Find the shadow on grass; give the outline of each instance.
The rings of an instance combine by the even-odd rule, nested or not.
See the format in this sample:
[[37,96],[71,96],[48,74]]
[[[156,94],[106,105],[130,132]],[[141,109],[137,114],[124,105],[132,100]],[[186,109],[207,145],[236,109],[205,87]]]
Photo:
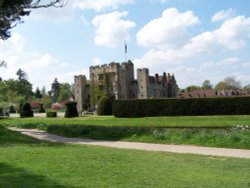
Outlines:
[[45,176],[37,175],[31,173],[24,169],[20,168],[13,167],[9,165],[4,163],[0,163],[0,187],[6,188],[19,187],[31,188],[38,187],[49,187],[62,188],[67,187],[62,185],[61,185],[56,182],[54,182],[46,177]]

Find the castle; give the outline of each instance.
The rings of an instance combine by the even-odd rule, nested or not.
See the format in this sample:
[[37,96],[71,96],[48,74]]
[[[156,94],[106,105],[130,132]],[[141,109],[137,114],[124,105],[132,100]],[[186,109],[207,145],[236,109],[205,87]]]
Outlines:
[[157,74],[154,76],[149,76],[149,70],[146,68],[141,69],[137,69],[137,80],[135,79],[134,74],[134,67],[133,63],[129,60],[128,62],[119,64],[120,63],[110,63],[109,65],[93,66],[90,67],[90,80],[87,80],[86,76],[82,75],[76,76],[74,78],[74,92],[75,100],[78,104],[77,108],[80,112],[87,108],[91,106],[95,106],[101,96],[105,95],[117,100],[118,99],[138,99],[159,98],[163,98],[178,97],[178,86],[176,81],[174,75],[163,73],[162,77]]

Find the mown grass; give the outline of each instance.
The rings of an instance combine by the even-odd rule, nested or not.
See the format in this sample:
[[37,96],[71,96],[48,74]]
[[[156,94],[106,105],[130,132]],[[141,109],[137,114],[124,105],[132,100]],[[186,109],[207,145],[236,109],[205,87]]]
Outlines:
[[189,144],[202,146],[219,147],[233,148],[250,149],[250,127],[247,129],[233,129],[233,125],[241,124],[245,125],[249,125],[247,122],[250,116],[208,116],[186,117],[162,117],[140,118],[115,118],[111,116],[87,116],[85,117],[69,119],[61,118],[22,118],[6,119],[1,121],[2,124],[10,126],[14,126],[26,128],[37,128],[45,130],[53,134],[69,137],[77,137],[90,138],[102,140],[120,140],[155,143],[174,144]]
[[92,146],[66,145],[53,143],[51,144],[26,137],[18,133],[14,133],[0,126],[0,187],[23,187],[27,188],[34,187],[60,187],[64,188],[85,187],[180,187],[209,187],[213,188],[222,187],[238,187],[245,188],[250,186],[250,159],[244,159],[206,156],[186,154],[178,154],[158,152],[150,152],[131,150],[124,150]]
[[2,124],[11,125],[19,125],[26,124],[35,125],[39,124],[54,125],[85,125],[108,126],[148,126],[153,127],[151,126],[158,127],[231,127],[238,124],[243,125],[250,125],[250,115],[229,115],[227,116],[182,116],[160,117],[155,117],[133,118],[116,118],[112,116],[87,116],[76,118],[70,119],[58,117],[59,118],[34,117],[36,118],[24,118],[22,119],[18,118],[6,119],[1,121]]

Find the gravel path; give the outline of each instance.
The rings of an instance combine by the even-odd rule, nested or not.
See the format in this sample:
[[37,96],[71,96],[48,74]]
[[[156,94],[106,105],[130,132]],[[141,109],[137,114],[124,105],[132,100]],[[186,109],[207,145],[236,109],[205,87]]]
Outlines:
[[142,143],[134,142],[112,141],[102,141],[90,139],[72,138],[67,138],[55,135],[50,134],[44,131],[33,129],[32,129],[31,129],[9,128],[12,130],[20,132],[23,134],[42,140],[46,140],[48,141],[66,143],[79,144],[83,144],[101,146],[117,148],[130,149],[134,149],[152,151],[172,152],[177,153],[188,153],[205,155],[220,156],[232,157],[245,158],[249,158],[250,160],[250,150],[236,149],[215,148],[211,147],[204,147],[185,145],[174,145],[158,144]]

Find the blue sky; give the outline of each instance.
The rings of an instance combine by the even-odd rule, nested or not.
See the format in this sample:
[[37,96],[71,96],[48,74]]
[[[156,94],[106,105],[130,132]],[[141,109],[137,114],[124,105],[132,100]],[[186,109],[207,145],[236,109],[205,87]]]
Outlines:
[[5,79],[16,78],[16,71],[20,68],[26,72],[34,88],[45,86],[49,90],[54,78],[58,78],[59,82],[66,82],[73,83],[73,76],[82,74],[89,75],[89,66],[124,61],[124,40],[128,47],[128,58],[133,61],[135,68],[149,68],[151,75],[165,72],[174,74],[181,89],[190,85],[201,85],[204,80],[209,79],[214,85],[228,76],[233,76],[244,85],[250,84],[250,19],[250,0],[139,0],[69,0],[66,7],[59,9],[54,8],[34,10],[29,17],[24,18],[25,23],[19,25],[12,30],[12,37],[5,41],[0,41],[0,58],[8,62],[8,68],[1,68],[0,76]]

